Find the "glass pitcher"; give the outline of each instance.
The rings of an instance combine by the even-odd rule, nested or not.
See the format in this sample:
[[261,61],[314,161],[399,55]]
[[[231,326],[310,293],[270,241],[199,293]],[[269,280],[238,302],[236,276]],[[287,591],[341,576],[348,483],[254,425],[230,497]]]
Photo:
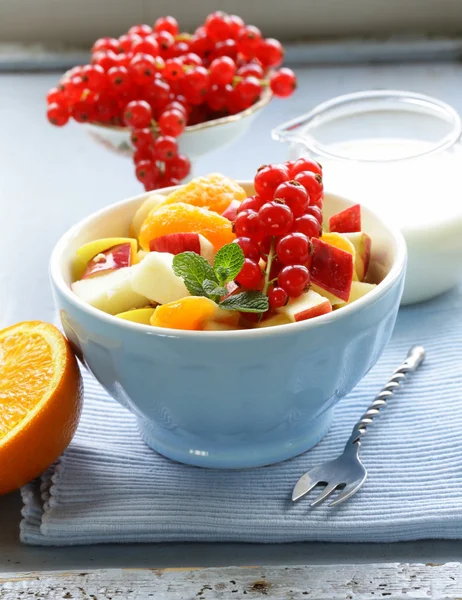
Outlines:
[[359,92],[338,97],[319,105],[308,113],[281,125],[272,131],[273,138],[290,144],[289,152],[291,160],[307,154],[322,164],[326,190],[369,206],[385,219],[394,221],[402,230],[408,245],[409,260],[403,303],[413,303],[434,297],[456,285],[462,278],[462,169],[461,119],[452,107],[432,97],[404,91],[385,90]]

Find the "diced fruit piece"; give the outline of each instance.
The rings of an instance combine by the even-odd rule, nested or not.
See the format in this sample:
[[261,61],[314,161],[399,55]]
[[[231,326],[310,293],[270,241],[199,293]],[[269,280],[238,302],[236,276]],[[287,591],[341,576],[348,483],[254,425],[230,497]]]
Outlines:
[[148,307],[146,308],[141,308],[120,313],[116,315],[119,318],[141,324],[150,325],[151,317],[153,316],[155,309],[154,307]]
[[371,251],[371,239],[365,232],[356,232],[354,233],[348,233],[343,235],[355,246],[355,271],[360,282],[363,281],[366,275],[369,266]]
[[354,269],[353,264],[353,258],[352,254],[341,249],[335,247],[317,238],[312,238],[313,251],[311,267],[311,281],[320,287],[347,302],[349,298]]
[[232,222],[236,219],[239,207],[241,206],[241,201],[237,200],[232,200],[231,202],[221,215],[226,218],[230,221]]
[[[350,253],[353,257],[353,264],[355,264],[356,257],[356,253],[354,245],[347,238],[344,234],[335,232],[331,233],[324,233],[320,239],[325,242],[340,249]],[[358,280],[358,276],[354,270],[353,280]]]
[[230,331],[234,330],[239,329],[238,325],[233,325],[221,322],[218,322],[214,320],[205,322],[201,330],[208,331]]
[[310,289],[309,291],[294,299],[291,299],[287,305],[279,309],[278,308],[278,313],[284,316],[290,320],[290,322],[298,322],[326,314],[332,311],[331,303],[324,297]]
[[136,265],[131,282],[132,287],[135,292],[152,301],[160,304],[164,304],[176,301],[189,295],[189,293],[184,283],[182,278],[176,276],[172,269],[173,254],[168,253],[150,252],[139,265]]
[[361,209],[359,204],[356,204],[330,217],[329,222],[329,227],[331,232],[345,233],[356,232],[361,232]]
[[210,209],[220,214],[227,208],[232,200],[243,201],[246,197],[246,193],[242,187],[232,179],[224,176],[218,173],[214,173],[209,175],[195,178],[185,185],[170,194],[165,200],[165,204],[170,204],[183,203]]
[[355,280],[352,284],[349,298],[348,303],[349,304],[362,297],[374,289],[378,285],[374,284],[371,284],[363,282],[355,282]]
[[222,309],[218,307],[212,319],[217,322],[233,326],[234,328],[238,324],[240,316],[237,311],[233,311]]
[[202,235],[197,233],[186,233],[182,232],[169,234],[156,238],[150,242],[150,250],[158,252],[167,252],[174,255],[187,251],[192,251],[202,256],[211,263],[215,254],[213,245]]
[[130,233],[133,237],[138,238],[140,231],[142,225],[150,211],[165,201],[166,197],[160,194],[152,194],[143,202],[136,212],[133,218],[130,228]]
[[293,322],[287,314],[277,314],[264,320],[257,324],[256,328],[261,328],[272,327],[272,326],[288,324]]
[[148,251],[144,250],[139,250],[137,254],[137,258],[138,258],[137,262],[141,262],[149,253]]
[[142,247],[148,250],[151,240],[172,233],[192,232],[201,234],[211,242],[216,250],[224,245],[233,241],[235,236],[232,230],[232,225],[230,221],[222,216],[205,208],[183,203],[162,205],[150,212],[141,229],[139,239]]
[[131,255],[132,263],[133,264],[137,262],[137,256],[138,244],[136,239],[119,237],[114,237],[112,238],[102,238],[86,243],[77,250],[73,268],[73,276],[74,280],[81,279],[86,269],[88,264],[93,258],[109,249],[122,244],[130,243],[132,247]]
[[37,477],[61,455],[68,445],[78,425],[83,399],[82,379],[76,360],[68,343],[59,330],[51,324],[35,321],[19,323],[0,331],[0,496],[28,483]]
[[330,302],[332,306],[336,306],[337,307],[345,304],[345,301],[333,294],[313,283],[311,283],[310,289],[314,291],[319,294],[325,298]]
[[161,327],[186,330],[200,330],[204,327],[205,323],[210,321],[218,308],[217,304],[208,298],[195,296],[188,296],[172,302],[166,303],[156,308],[151,320],[151,325]]
[[131,281],[137,266],[133,266],[114,271],[110,273],[97,277],[84,279],[73,283],[71,288],[82,300],[95,307],[107,313],[115,315],[127,311],[131,309],[143,307],[149,303],[147,297],[137,292],[132,288]]
[[96,255],[94,258],[90,260],[82,276],[82,279],[110,272],[122,268],[129,267],[131,264],[131,257],[132,245],[129,243],[128,243],[115,246],[102,253]]

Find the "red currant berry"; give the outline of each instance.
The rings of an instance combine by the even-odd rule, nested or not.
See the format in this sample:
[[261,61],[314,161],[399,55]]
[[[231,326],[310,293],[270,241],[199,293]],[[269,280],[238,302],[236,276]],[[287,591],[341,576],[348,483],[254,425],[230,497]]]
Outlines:
[[169,103],[170,87],[167,82],[160,78],[155,78],[151,85],[145,90],[143,95],[145,100],[150,104],[153,109],[162,109]]
[[210,56],[214,49],[214,45],[213,41],[206,36],[205,31],[201,32],[199,28],[196,32],[191,40],[190,47],[190,51],[198,55],[202,58],[206,59]]
[[147,160],[152,161],[153,157],[152,151],[150,147],[142,147],[144,148],[140,148],[136,149],[133,155],[133,162],[136,164],[144,160]]
[[255,189],[258,195],[265,201],[269,201],[273,199],[276,188],[282,183],[289,180],[289,175],[285,166],[276,164],[274,165],[265,165],[259,168],[256,175],[255,174],[254,183]]
[[141,37],[144,38],[152,34],[153,32],[152,28],[149,25],[145,24],[142,24],[138,25],[131,26],[127,33],[129,35],[136,35]]
[[245,25],[245,23],[242,18],[237,15],[230,15],[229,18],[230,34],[230,38],[236,40],[238,36],[240,31]]
[[116,53],[120,52],[119,51],[119,40],[114,38],[109,37],[105,37],[99,39],[95,41],[92,47],[91,52],[93,54],[100,51],[105,51],[110,50]]
[[167,104],[164,109],[165,111],[172,110],[177,110],[183,113],[187,119],[188,113],[188,107],[184,104],[178,101],[172,101]]
[[239,52],[248,60],[254,57],[262,38],[260,30],[258,28],[251,25],[248,25],[241,28],[237,40],[237,44]]
[[309,285],[310,281],[310,274],[308,269],[302,265],[291,265],[289,266],[285,266],[280,272],[278,276],[278,286],[282,288],[287,292],[288,296],[293,298],[301,295]]
[[155,38],[159,46],[162,53],[166,53],[173,47],[175,43],[175,39],[173,35],[167,31],[163,30],[155,33]]
[[151,125],[152,115],[152,110],[150,106],[146,101],[140,100],[134,100],[136,101],[129,102],[125,108],[123,116],[126,125],[132,128],[140,129],[147,128]]
[[258,195],[254,195],[247,198],[242,201],[238,209],[238,212],[241,212],[245,210],[253,210],[257,213],[261,207],[265,203]]
[[291,228],[294,219],[291,209],[283,202],[277,200],[273,200],[264,204],[259,210],[258,215],[262,228],[266,235],[282,236],[286,234]]
[[78,76],[73,76],[70,80],[66,82],[63,93],[63,96],[65,100],[69,105],[73,105],[81,100],[85,88],[85,84],[80,76],[76,75]]
[[295,219],[293,226],[293,231],[302,233],[309,238],[316,237],[320,237],[322,230],[321,226],[318,220],[312,215],[306,214],[302,216]]
[[68,122],[69,118],[69,114],[68,109],[57,103],[51,103],[47,109],[47,117],[49,122],[54,125],[59,127],[64,126]]
[[310,253],[310,242],[307,236],[298,232],[290,233],[279,240],[276,247],[276,251],[279,259],[284,265],[303,264],[307,261]]
[[230,58],[226,56],[222,56],[213,60],[209,67],[210,79],[211,83],[219,85],[225,85],[232,82],[233,78],[236,73],[236,65],[234,61]]
[[184,130],[186,126],[186,120],[184,112],[174,109],[163,112],[158,121],[158,126],[162,134],[168,136],[178,137]]
[[185,40],[179,40],[181,41],[176,41],[172,48],[169,51],[166,55],[169,58],[178,58],[188,53],[189,49],[189,43]]
[[197,54],[193,52],[189,52],[182,57],[182,61],[183,65],[188,66],[203,66],[203,62],[200,56]]
[[165,66],[163,70],[162,75],[167,81],[180,80],[185,74],[182,61],[178,58],[173,58],[165,60]]
[[84,102],[78,102],[72,106],[71,115],[75,121],[82,123],[88,122],[93,120],[94,114],[94,110],[92,106]]
[[157,137],[153,144],[153,151],[154,157],[158,160],[162,161],[166,161],[170,160],[175,157],[178,153],[178,145],[176,139],[173,137],[164,135]]
[[221,11],[217,11],[210,14],[206,19],[204,25],[207,36],[214,42],[222,41],[231,36],[232,28],[229,20],[229,16]]
[[279,66],[282,62],[284,57],[284,51],[282,45],[278,40],[272,38],[268,38],[261,41],[256,50],[256,56],[260,61],[264,68],[275,67]]
[[100,51],[92,55],[91,62],[92,65],[99,65],[103,70],[107,72],[111,68],[118,65],[118,55],[114,52],[110,50],[106,51]]
[[287,68],[281,68],[281,69],[273,73],[270,78],[270,86],[272,91],[276,96],[281,97],[287,97],[291,95],[295,90],[297,86],[297,82],[296,77],[294,73],[291,69]]
[[138,84],[144,86],[154,82],[156,71],[156,61],[151,55],[142,53],[144,54],[136,54],[131,60],[129,66],[129,71],[134,81]]
[[322,169],[321,165],[317,162],[308,158],[302,157],[295,161],[289,169],[291,177],[295,177],[299,173],[306,171],[316,173],[322,176]]
[[47,104],[51,104],[54,103],[59,104],[64,106],[66,103],[62,90],[58,88],[51,88],[47,94],[46,98]]
[[226,56],[236,61],[238,56],[238,51],[236,42],[232,39],[227,39],[216,44],[214,49],[210,56],[210,60],[217,59],[215,58]]
[[160,17],[155,21],[153,29],[155,33],[156,32],[166,31],[173,36],[179,35],[179,25],[177,21],[174,17],[170,16],[164,16]]
[[249,289],[256,289],[260,283],[262,278],[262,272],[260,267],[258,263],[248,258],[245,258],[243,267],[235,279],[236,282],[243,287]]
[[248,237],[237,237],[233,242],[240,246],[243,252],[245,257],[254,261],[258,262],[260,258],[260,250],[258,245],[255,241]]
[[221,111],[225,109],[233,92],[232,86],[228,84],[224,86],[218,85],[212,85],[206,97],[206,102],[210,109],[214,111]]
[[189,175],[191,168],[191,164],[189,160],[186,156],[182,154],[178,154],[166,162],[166,166],[165,173],[170,179],[173,178],[179,181],[183,180],[185,178]]
[[234,223],[234,231],[237,237],[248,237],[257,242],[263,241],[264,235],[257,212],[250,210],[245,210],[238,214]]
[[259,100],[262,90],[262,88],[260,80],[254,77],[250,76],[242,79],[237,83],[235,88],[235,92],[237,96],[240,100],[244,108],[251,106]]
[[99,93],[103,91],[106,87],[107,83],[107,78],[106,74],[104,70],[100,65],[95,64],[93,65],[87,65],[83,67],[81,76],[86,88],[92,91]]
[[191,104],[201,104],[203,101],[209,89],[210,81],[208,71],[203,67],[198,66],[187,72],[181,81],[181,89],[183,94]]
[[154,142],[152,132],[150,128],[144,128],[140,129],[134,129],[131,133],[131,142],[135,148],[139,149],[142,148],[146,148],[152,146]]
[[110,89],[117,92],[122,92],[127,91],[131,87],[131,83],[128,71],[128,69],[124,67],[112,67],[108,72],[107,76]]
[[322,178],[319,174],[308,171],[302,171],[295,176],[294,180],[298,182],[305,188],[308,193],[310,200],[310,204],[315,204],[316,206],[318,200],[322,197],[323,193],[323,183]]
[[164,175],[163,179],[159,180],[159,184],[161,184],[157,187],[171,187],[180,185],[181,181],[178,179],[173,177],[169,177],[165,175]]
[[321,225],[322,225],[323,219],[322,209],[317,206],[313,205],[312,206],[308,206],[306,210],[306,214],[309,215],[314,216]]
[[287,205],[291,208],[294,217],[298,217],[304,214],[309,202],[309,197],[307,192],[301,184],[295,181],[286,181],[279,185],[274,192],[274,198],[284,200]]
[[140,182],[143,182],[148,175],[150,175],[155,167],[155,163],[151,160],[143,160],[135,164],[136,176]]
[[280,308],[286,305],[289,299],[287,292],[283,288],[279,287],[275,287],[269,290],[268,299],[270,307],[274,309]]
[[118,40],[119,46],[119,53],[127,53],[131,51],[133,45],[137,42],[143,38],[137,35],[131,35],[125,34],[120,36]]
[[261,80],[264,76],[264,72],[260,65],[256,63],[250,63],[242,66],[237,70],[237,75],[241,77],[254,77]]
[[160,50],[159,45],[157,41],[153,35],[150,35],[144,38],[141,38],[132,45],[131,51],[135,54],[146,54],[154,57],[158,56]]

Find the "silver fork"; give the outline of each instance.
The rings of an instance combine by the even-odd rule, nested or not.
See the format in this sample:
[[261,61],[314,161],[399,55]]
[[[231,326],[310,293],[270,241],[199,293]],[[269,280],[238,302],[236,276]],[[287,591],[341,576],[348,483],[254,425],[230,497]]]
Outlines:
[[295,502],[307,494],[316,486],[320,484],[325,484],[325,488],[309,506],[315,507],[328,498],[336,489],[341,488],[341,492],[334,501],[330,502],[329,506],[336,506],[353,496],[363,485],[367,477],[367,472],[359,457],[359,450],[362,436],[366,433],[367,427],[386,405],[393,394],[401,385],[408,374],[414,372],[422,363],[425,357],[424,347],[414,346],[410,350],[406,359],[393,375],[354,427],[351,435],[346,444],[342,455],[332,461],[326,462],[313,468],[302,476],[298,481],[293,490],[292,499]]

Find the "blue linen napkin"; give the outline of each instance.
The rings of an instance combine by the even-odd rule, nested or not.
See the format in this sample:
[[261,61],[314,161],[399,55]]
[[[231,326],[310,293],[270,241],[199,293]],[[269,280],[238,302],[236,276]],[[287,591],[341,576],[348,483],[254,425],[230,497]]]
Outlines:
[[[24,543],[42,545],[66,545],[105,542],[215,541],[266,542],[314,541],[359,542],[387,542],[427,538],[462,538],[462,287],[433,301],[401,309],[393,338],[379,362],[350,395],[337,405],[333,427],[318,446],[301,456],[274,466],[242,471],[207,470],[174,463],[150,450],[139,437],[134,417],[110,398],[89,375],[85,374],[86,394],[83,416],[75,438],[60,460],[38,480],[24,487],[22,493],[24,503],[20,537]],[[369,429],[361,448],[362,459],[370,474],[365,486],[349,501],[335,509],[322,505],[314,510],[308,510],[308,500],[291,503],[291,491],[299,476],[316,464],[334,458],[341,452],[355,422],[394,370],[405,357],[410,346],[417,343],[425,346],[428,358]]]

